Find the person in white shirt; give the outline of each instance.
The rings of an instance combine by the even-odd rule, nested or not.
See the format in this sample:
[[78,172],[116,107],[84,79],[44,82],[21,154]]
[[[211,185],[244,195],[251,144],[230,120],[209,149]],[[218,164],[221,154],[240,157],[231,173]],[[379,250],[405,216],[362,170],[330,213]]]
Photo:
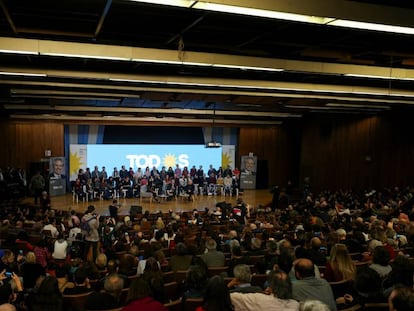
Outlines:
[[287,274],[281,271],[270,271],[268,278],[269,286],[264,293],[246,293],[236,292],[230,293],[231,300],[235,311],[243,310],[244,311],[268,310],[285,311],[299,311],[299,302],[298,302],[292,298],[292,284]]
[[55,219],[51,219],[42,229],[42,231],[50,231],[51,235],[53,238],[57,238],[59,234],[59,232],[57,228],[56,227],[56,223]]
[[54,259],[61,260],[65,260],[67,256],[67,254],[68,242],[63,238],[63,234],[59,234],[58,239],[54,242],[54,246],[52,256]]

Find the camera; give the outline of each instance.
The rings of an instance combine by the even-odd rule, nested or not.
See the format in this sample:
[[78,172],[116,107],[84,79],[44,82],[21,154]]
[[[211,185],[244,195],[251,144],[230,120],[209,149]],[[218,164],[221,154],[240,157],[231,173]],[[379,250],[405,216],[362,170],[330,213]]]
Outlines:
[[11,278],[12,276],[12,272],[5,272],[5,276],[8,278]]

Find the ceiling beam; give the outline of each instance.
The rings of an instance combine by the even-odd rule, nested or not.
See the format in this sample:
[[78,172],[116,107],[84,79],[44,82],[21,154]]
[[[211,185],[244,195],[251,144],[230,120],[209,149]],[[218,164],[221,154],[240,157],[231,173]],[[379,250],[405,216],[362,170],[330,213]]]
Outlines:
[[[192,66],[228,68],[232,68],[244,70],[251,68],[257,70],[279,70],[298,73],[310,73],[324,75],[362,75],[369,76],[373,78],[377,77],[381,79],[387,78],[394,79],[410,79],[414,80],[414,69],[394,68],[375,66],[346,64],[322,62],[301,61],[295,60],[268,58],[211,53],[187,51],[183,54],[176,50],[170,50],[145,48],[73,42],[27,39],[0,37],[0,52],[7,53],[25,53],[34,55],[89,58],[134,62],[148,62],[166,64],[174,64],[182,66]],[[246,69],[246,64],[250,65]]]
[[102,13],[100,17],[94,34],[94,38],[95,38],[99,35],[106,17],[112,4],[112,0],[107,0],[104,8]]

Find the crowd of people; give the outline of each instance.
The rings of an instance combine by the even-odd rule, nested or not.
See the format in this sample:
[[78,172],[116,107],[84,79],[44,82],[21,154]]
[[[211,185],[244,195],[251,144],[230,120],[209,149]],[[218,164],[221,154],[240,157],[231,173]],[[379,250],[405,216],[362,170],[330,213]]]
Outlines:
[[[324,191],[315,195],[308,186],[299,198],[277,188],[277,201],[253,206],[239,198],[235,204],[220,201],[214,209],[201,208],[186,212],[160,212],[138,211],[125,215],[99,216],[92,203],[83,213],[56,210],[50,202],[48,207],[14,202],[12,206],[3,206],[1,212],[0,308],[10,308],[5,310],[65,310],[68,306],[64,303],[66,295],[87,293],[84,310],[104,310],[118,307],[124,310],[168,310],[168,304],[178,299],[184,305],[193,299],[198,299],[197,311],[224,310],[254,310],[261,307],[270,310],[335,310],[374,302],[388,304],[392,310],[412,310],[414,306],[413,277],[414,210],[413,189],[407,187],[365,191]],[[184,173],[174,172],[173,176],[193,181],[194,170]],[[172,280],[178,283],[174,296],[163,286]],[[143,172],[140,181],[164,175],[163,170],[153,175]],[[90,174],[101,180],[111,180],[101,171]],[[119,183],[131,177],[136,178],[136,173],[117,177]],[[216,176],[230,175],[234,181],[234,171],[227,174],[223,171]]]
[[176,168],[169,167],[168,169],[163,166],[160,171],[154,166],[151,170],[148,166],[144,169],[138,168],[135,172],[132,168],[126,169],[124,165],[119,170],[115,167],[110,175],[103,166],[100,171],[97,165],[92,172],[89,168],[79,170],[77,179],[71,183],[74,192],[78,198],[83,199],[89,195],[88,199],[93,199],[97,197],[107,199],[122,196],[129,198],[134,196],[138,197],[143,192],[152,192],[155,199],[159,195],[163,195],[170,199],[175,196],[185,194],[189,197],[195,193],[214,194],[223,191],[231,195],[235,195],[236,191],[239,187],[240,172],[237,168],[233,169],[229,166],[224,169],[222,167],[214,168],[211,164],[207,171],[200,165],[197,169],[195,165],[189,169],[186,167],[181,168],[177,163]]

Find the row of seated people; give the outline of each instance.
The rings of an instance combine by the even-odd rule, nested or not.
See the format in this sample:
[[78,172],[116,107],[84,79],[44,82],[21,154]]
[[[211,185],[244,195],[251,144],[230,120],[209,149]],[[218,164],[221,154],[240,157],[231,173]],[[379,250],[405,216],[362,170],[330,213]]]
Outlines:
[[154,178],[159,175],[162,180],[167,179],[184,178],[191,178],[196,183],[202,184],[204,179],[209,178],[212,176],[229,176],[231,177],[240,175],[240,170],[236,168],[232,170],[229,164],[224,170],[221,166],[217,170],[211,164],[206,174],[201,164],[197,170],[195,164],[190,170],[185,166],[182,170],[177,163],[175,169],[169,166],[168,171],[164,165],[159,171],[155,166],[151,169],[147,166],[143,171],[139,166],[135,172],[131,166],[128,171],[123,164],[120,171],[115,167],[111,175],[107,173],[104,166],[100,172],[97,165],[92,172],[87,167],[86,170],[80,169],[78,173],[78,178],[82,179],[82,183],[89,183],[93,181],[97,178],[100,180],[107,180],[112,177],[117,182],[121,181],[128,177],[136,183],[138,183],[143,178],[149,179],[150,177]]
[[238,191],[238,180],[231,178],[226,178],[210,179],[205,181],[201,184],[196,183],[190,178],[186,178],[182,177],[171,180],[167,179],[163,180],[158,175],[154,178],[150,177],[149,180],[145,177],[141,179],[139,183],[136,183],[128,177],[123,180],[118,182],[111,177],[107,180],[101,180],[97,178],[92,184],[83,184],[79,178],[72,182],[71,186],[74,197],[77,201],[81,200],[86,201],[97,199],[110,199],[122,197],[126,198],[139,197],[142,193],[151,192],[156,196],[162,195],[171,198],[171,197],[186,194],[194,194],[215,195],[219,194],[226,195],[237,195]]

